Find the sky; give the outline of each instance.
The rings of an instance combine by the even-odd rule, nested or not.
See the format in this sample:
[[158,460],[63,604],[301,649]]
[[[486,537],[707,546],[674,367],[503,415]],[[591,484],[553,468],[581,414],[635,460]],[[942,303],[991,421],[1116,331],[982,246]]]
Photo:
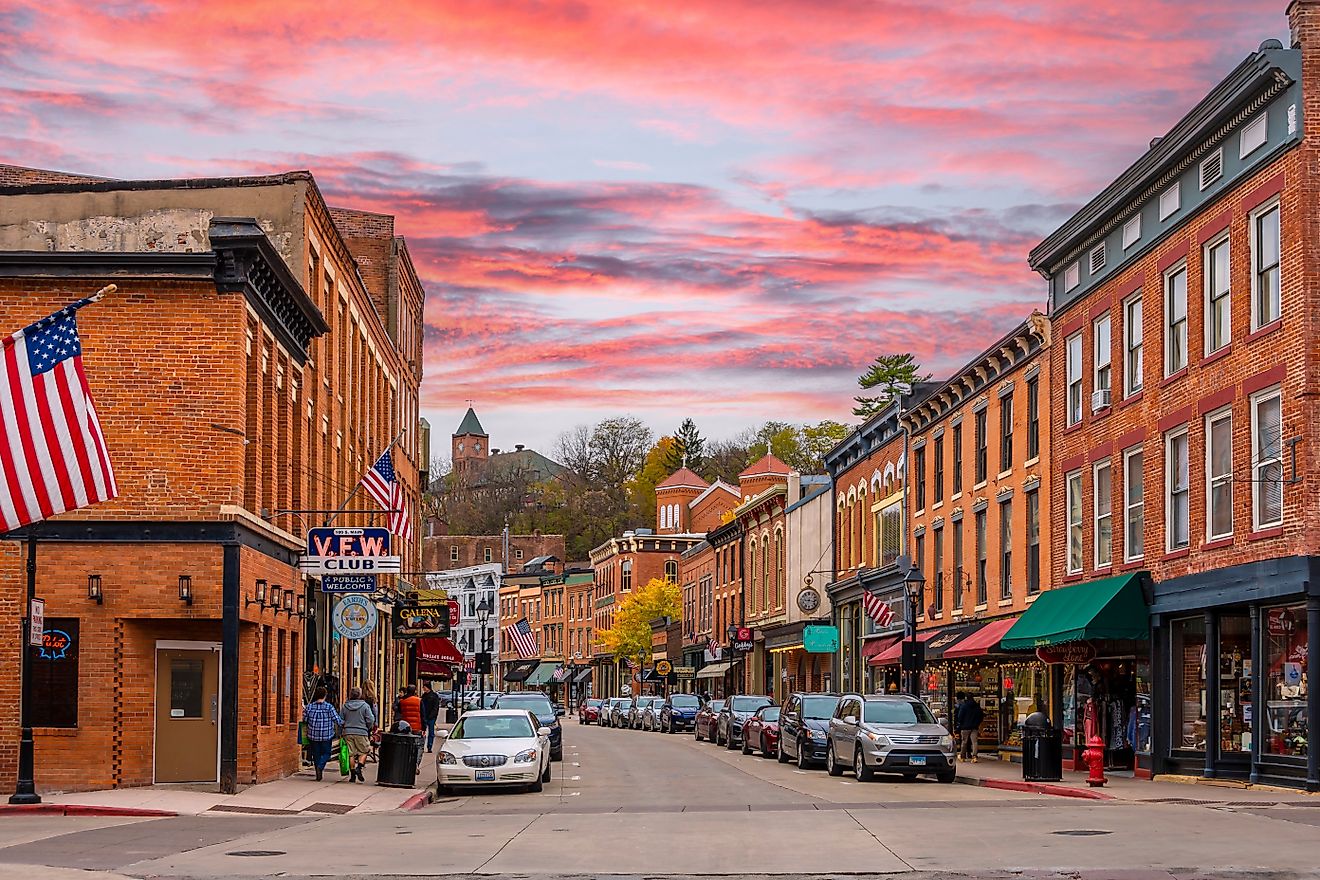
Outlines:
[[857,374],[879,353],[911,351],[938,379],[1045,304],[1045,282],[1026,268],[1027,251],[1134,160],[1265,38],[1287,38],[1286,0],[1042,0],[1038,2],[837,0],[564,0],[393,0],[237,0],[221,3],[0,0],[0,162],[126,178],[214,175],[310,169],[332,204],[393,213],[427,289],[423,413],[441,438],[454,429],[471,399],[496,448],[522,443],[549,452],[562,430],[627,413],[665,434],[691,416],[709,438],[766,421],[849,421]]

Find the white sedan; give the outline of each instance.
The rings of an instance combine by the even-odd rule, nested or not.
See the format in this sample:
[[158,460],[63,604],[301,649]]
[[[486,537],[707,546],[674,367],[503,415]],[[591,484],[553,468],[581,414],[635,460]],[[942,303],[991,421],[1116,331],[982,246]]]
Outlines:
[[437,790],[441,795],[456,786],[490,786],[521,785],[534,792],[540,792],[551,777],[549,728],[539,727],[535,716],[527,710],[468,710],[447,734],[439,730],[436,735],[446,737],[437,760]]

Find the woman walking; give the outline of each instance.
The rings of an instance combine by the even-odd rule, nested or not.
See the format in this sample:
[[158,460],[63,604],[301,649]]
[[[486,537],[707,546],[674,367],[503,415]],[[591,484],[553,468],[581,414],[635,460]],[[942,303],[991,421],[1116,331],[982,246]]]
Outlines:
[[361,689],[355,687],[350,692],[350,697],[343,707],[343,734],[348,746],[350,757],[350,782],[364,782],[363,768],[371,748],[370,736],[376,725],[375,714],[370,704],[363,699]]
[[[363,698],[369,706],[378,726],[382,716],[379,707],[379,703],[374,684],[370,679],[363,683]],[[379,735],[374,729],[370,738],[370,752],[368,758],[369,762],[376,762],[378,758],[377,749],[377,742]]]
[[343,720],[334,706],[326,701],[327,691],[325,687],[317,687],[313,695],[313,702],[305,706],[303,716],[306,727],[310,750],[315,768],[315,777],[317,781],[322,781],[324,769],[332,754],[332,743],[337,731],[343,726]]

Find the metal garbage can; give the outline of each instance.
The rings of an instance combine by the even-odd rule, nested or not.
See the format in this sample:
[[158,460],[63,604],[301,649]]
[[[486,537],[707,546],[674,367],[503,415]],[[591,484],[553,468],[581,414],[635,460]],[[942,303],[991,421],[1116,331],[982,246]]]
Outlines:
[[1023,746],[1022,757],[1023,779],[1027,781],[1060,781],[1062,777],[1062,756],[1060,731],[1053,727],[1044,712],[1037,711],[1028,716],[1023,725]]
[[410,728],[405,722],[399,722],[394,725],[391,731],[382,733],[378,751],[377,784],[385,786],[413,788],[415,784],[422,746],[422,737],[411,733]]

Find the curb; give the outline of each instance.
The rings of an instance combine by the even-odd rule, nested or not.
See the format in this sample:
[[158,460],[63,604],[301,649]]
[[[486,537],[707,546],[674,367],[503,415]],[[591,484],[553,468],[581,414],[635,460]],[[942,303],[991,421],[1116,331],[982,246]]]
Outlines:
[[175,811],[141,808],[83,805],[51,804],[20,805],[0,804],[0,816],[9,815],[53,815],[95,817],[142,817],[155,818],[176,817],[180,815]]
[[988,788],[1041,794],[1054,796],[1107,801],[1118,800],[1117,796],[1094,790],[1074,788],[1070,786],[1020,781],[991,779],[978,777],[958,776],[955,781],[964,784]]
[[404,811],[416,811],[428,805],[432,802],[433,796],[431,790],[427,789],[419,792],[406,800],[398,809]]

